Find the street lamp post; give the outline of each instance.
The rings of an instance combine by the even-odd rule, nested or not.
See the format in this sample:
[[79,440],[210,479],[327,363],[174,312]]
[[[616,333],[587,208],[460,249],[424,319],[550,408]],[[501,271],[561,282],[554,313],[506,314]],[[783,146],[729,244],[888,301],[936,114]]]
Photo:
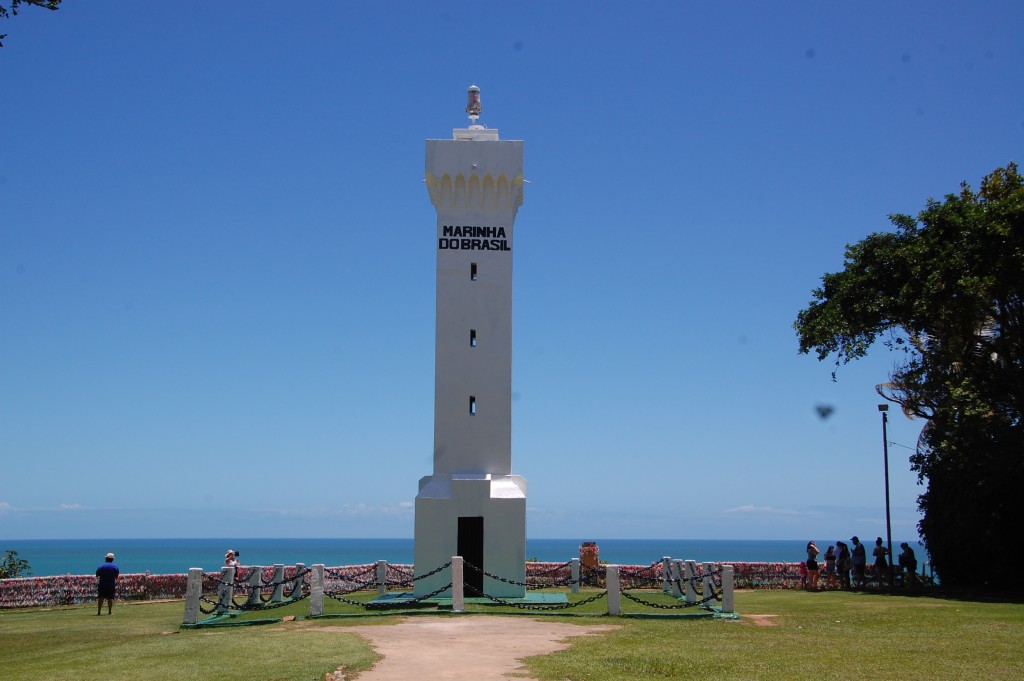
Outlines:
[[888,444],[887,437],[887,416],[888,404],[879,404],[878,409],[882,417],[883,443],[884,467],[885,495],[886,529],[887,533],[888,565],[888,583],[891,588],[893,585],[893,567],[892,563],[893,559],[891,531],[890,497],[889,488]]

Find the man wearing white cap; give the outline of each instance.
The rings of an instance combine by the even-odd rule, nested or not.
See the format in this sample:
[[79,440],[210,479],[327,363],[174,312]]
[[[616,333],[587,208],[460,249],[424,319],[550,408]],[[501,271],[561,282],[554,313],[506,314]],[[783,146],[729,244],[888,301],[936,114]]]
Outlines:
[[101,615],[103,601],[106,599],[108,603],[108,615],[112,615],[112,606],[115,595],[116,585],[119,574],[119,569],[114,562],[114,553],[106,554],[105,562],[98,567],[96,571],[97,580],[98,602],[98,608],[97,615]]

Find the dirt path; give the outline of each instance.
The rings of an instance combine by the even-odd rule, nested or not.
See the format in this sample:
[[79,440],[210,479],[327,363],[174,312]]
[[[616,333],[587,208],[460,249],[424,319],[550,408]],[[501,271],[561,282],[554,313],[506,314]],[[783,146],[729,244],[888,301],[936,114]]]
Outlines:
[[364,637],[383,658],[370,670],[359,675],[358,681],[422,681],[439,680],[508,681],[508,673],[523,671],[521,659],[528,656],[551,653],[568,647],[568,638],[616,629],[615,625],[579,625],[517,617],[480,616],[442,617],[416,616],[392,626],[358,626],[345,628],[346,633],[354,632]]

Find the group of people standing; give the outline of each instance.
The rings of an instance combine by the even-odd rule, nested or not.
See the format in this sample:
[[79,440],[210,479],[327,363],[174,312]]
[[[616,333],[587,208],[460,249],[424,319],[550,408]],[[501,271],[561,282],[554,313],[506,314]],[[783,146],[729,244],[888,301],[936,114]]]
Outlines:
[[[823,557],[825,576],[824,588],[831,589],[865,588],[869,580],[869,576],[882,587],[891,586],[896,575],[891,573],[889,559],[889,551],[883,544],[882,537],[877,537],[872,553],[874,562],[869,574],[866,549],[857,536],[852,536],[852,548],[842,541],[828,547]],[[800,571],[804,577],[804,586],[810,590],[818,590],[821,567],[817,557],[822,554],[813,540],[808,542],[806,548],[807,558]],[[902,552],[899,557],[899,576],[907,570],[902,582],[907,585],[914,585],[916,577],[917,562],[913,549],[904,541],[901,545]]]

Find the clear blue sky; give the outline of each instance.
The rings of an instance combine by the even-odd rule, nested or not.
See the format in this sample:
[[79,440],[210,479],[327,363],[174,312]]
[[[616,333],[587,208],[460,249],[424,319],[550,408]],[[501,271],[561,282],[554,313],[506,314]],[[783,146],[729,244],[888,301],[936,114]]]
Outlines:
[[[882,437],[875,390],[897,359],[882,351],[831,376],[833,365],[798,353],[792,322],[825,272],[841,269],[844,245],[888,228],[887,213],[911,212],[1024,154],[1024,4],[1018,2],[518,3],[67,2],[58,13],[28,8],[0,28],[9,34],[0,61],[0,538],[266,536],[411,537],[417,481],[432,468],[435,216],[422,180],[425,138],[445,138],[464,124],[465,87],[482,87],[485,124],[524,142],[527,184],[515,239],[513,468],[528,480],[528,535],[538,538],[835,538],[884,534]],[[916,537],[918,485],[907,460],[921,427],[893,410],[889,435],[894,538]]]

